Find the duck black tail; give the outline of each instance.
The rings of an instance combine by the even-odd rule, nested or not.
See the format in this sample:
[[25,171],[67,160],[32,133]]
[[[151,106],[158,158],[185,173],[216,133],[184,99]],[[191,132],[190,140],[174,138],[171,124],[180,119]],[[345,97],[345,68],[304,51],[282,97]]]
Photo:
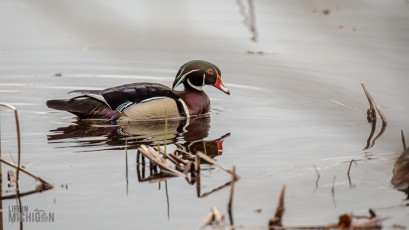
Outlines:
[[77,116],[82,119],[114,119],[118,118],[120,114],[118,111],[110,109],[105,103],[94,98],[85,96],[81,97],[78,97],[67,100],[48,100],[46,104],[48,108],[59,110],[66,111],[76,115]]

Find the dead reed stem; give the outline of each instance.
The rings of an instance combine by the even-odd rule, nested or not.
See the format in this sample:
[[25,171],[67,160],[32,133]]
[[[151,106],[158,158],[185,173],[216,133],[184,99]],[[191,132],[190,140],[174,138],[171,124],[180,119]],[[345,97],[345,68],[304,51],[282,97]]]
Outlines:
[[143,155],[156,164],[161,168],[176,175],[177,176],[181,176],[185,177],[185,175],[177,170],[169,166],[165,159],[161,158],[159,154],[153,147],[144,145],[141,145],[138,149]]
[[[362,83],[361,84],[363,89],[365,93],[369,103],[370,107],[368,110],[368,122],[371,123],[372,127],[370,136],[368,137],[366,149],[370,147],[374,146],[376,140],[381,136],[382,136],[386,129],[387,125],[386,117],[381,109],[377,104],[367,89],[366,85]],[[370,139],[371,140],[375,130],[376,126],[376,115],[375,109],[376,107],[376,110],[380,116],[382,121],[382,126],[380,131],[372,141],[371,145],[370,143]]]
[[352,187],[352,183],[351,179],[350,174],[352,163],[356,163],[354,164],[357,165],[356,160],[352,159],[350,162],[347,173],[348,178],[350,186],[351,187]]
[[[297,226],[283,226],[282,220],[285,210],[284,202],[285,190],[285,186],[283,186],[279,195],[279,199],[274,217],[271,218],[269,222],[269,230],[292,230],[299,229],[297,230],[304,229],[320,229],[324,230],[335,229],[381,229],[382,227],[381,222],[387,218],[381,218],[377,217],[374,211],[370,209],[369,211],[370,215],[368,216],[360,216],[348,214],[343,214],[339,215],[337,223],[332,223],[324,225]],[[366,221],[357,223],[353,223],[353,219],[359,219],[362,218],[369,219]]]
[[[0,161],[16,169],[19,168],[19,170],[25,173],[30,176],[36,180],[41,182],[46,190],[49,189],[53,188],[53,185],[45,180],[29,171],[24,168],[20,167],[9,161],[1,157],[0,156]],[[17,179],[16,181],[18,182]]]
[[278,202],[275,213],[274,217],[271,218],[269,222],[269,226],[271,230],[274,227],[281,227],[282,225],[282,218],[284,214],[285,210],[285,206],[284,202],[285,196],[285,191],[286,187],[284,184],[281,189]]
[[405,140],[405,136],[404,135],[403,130],[401,130],[401,134],[403,147],[403,150],[404,152],[407,148]]
[[230,225],[231,229],[235,229],[235,228],[232,209],[233,203],[233,198],[235,185],[236,177],[235,179],[236,172],[236,168],[234,165],[232,168],[232,172],[231,181],[229,197],[228,206],[228,210],[230,222]]
[[21,162],[21,145],[20,128],[18,114],[18,113],[17,109],[13,106],[9,104],[0,102],[0,106],[6,107],[9,108],[14,111],[16,129],[17,137],[18,155],[17,165],[16,170],[16,181],[18,181]]

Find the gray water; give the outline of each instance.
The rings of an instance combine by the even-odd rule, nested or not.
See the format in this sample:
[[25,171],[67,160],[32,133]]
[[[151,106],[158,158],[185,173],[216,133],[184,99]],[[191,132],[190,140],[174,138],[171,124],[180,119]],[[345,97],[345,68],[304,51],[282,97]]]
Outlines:
[[[403,0],[391,1],[253,1],[253,16],[249,12],[249,1],[171,1],[108,2],[98,1],[16,1],[2,0],[0,6],[0,101],[15,105],[19,111],[22,137],[22,162],[28,169],[54,184],[55,189],[22,198],[22,203],[32,210],[37,209],[55,213],[54,223],[24,223],[24,229],[161,229],[198,229],[212,206],[227,214],[228,187],[203,198],[197,198],[196,188],[181,178],[172,178],[159,183],[138,183],[136,168],[136,150],[125,151],[122,145],[110,146],[108,133],[85,137],[77,136],[49,142],[47,136],[58,134],[56,130],[77,122],[73,115],[48,109],[45,105],[47,99],[68,98],[67,92],[77,89],[100,89],[138,81],[156,82],[170,86],[180,65],[192,59],[210,60],[221,69],[223,81],[232,93],[228,96],[211,87],[204,88],[211,99],[210,127],[204,140],[213,140],[230,133],[224,142],[223,154],[214,159],[228,167],[235,165],[241,178],[236,184],[233,211],[236,225],[249,229],[265,229],[268,221],[273,215],[281,186],[287,185],[284,225],[315,225],[335,222],[343,212],[365,215],[370,207],[380,216],[390,216],[383,224],[388,229],[395,224],[409,226],[406,194],[394,189],[390,183],[394,162],[402,151],[401,128],[409,137],[408,102],[409,38],[409,3]],[[363,151],[371,128],[366,119],[367,100],[360,84],[365,83],[375,100],[381,107],[388,121],[387,129],[372,148]],[[17,160],[13,113],[1,110],[2,157]],[[229,181],[231,177],[216,168],[202,171],[202,191],[209,191]],[[3,224],[5,229],[18,229],[19,225],[8,220],[8,207],[16,204],[16,200],[4,200],[3,205]],[[20,190],[30,190],[36,182],[21,177]],[[3,166],[3,193],[12,194],[13,190],[7,188],[6,172],[9,168]],[[351,169],[351,185],[346,174],[352,158],[358,161]],[[318,169],[320,177],[316,186],[317,175],[314,166]],[[178,135],[177,142],[184,143],[183,137]]]

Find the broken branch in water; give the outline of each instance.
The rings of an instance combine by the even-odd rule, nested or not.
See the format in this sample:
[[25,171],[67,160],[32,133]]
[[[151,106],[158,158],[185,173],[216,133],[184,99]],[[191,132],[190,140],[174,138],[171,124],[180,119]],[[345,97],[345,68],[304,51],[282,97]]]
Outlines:
[[[367,119],[368,121],[371,125],[371,131],[369,136],[367,140],[367,144],[365,148],[363,149],[367,149],[374,146],[375,142],[385,131],[387,126],[387,122],[384,114],[380,107],[377,104],[367,89],[366,85],[362,83],[361,84],[363,89],[368,100],[369,105],[370,107],[367,112]],[[372,141],[372,143],[371,144],[371,140],[374,134],[376,127],[376,121],[377,117],[376,115],[376,111],[377,111],[381,118],[382,122],[382,126],[380,131],[377,135]]]
[[[382,224],[381,226],[382,221],[387,218],[380,218],[376,216],[375,212],[371,209],[369,209],[369,216],[358,216],[350,214],[343,214],[339,215],[337,223],[331,223],[326,225],[298,226],[283,226],[282,220],[285,209],[284,204],[285,186],[283,186],[279,195],[279,199],[274,217],[271,218],[269,222],[269,230],[278,230],[301,229],[382,229]],[[363,218],[368,220],[366,221],[355,223],[353,221],[353,219],[361,219]]]

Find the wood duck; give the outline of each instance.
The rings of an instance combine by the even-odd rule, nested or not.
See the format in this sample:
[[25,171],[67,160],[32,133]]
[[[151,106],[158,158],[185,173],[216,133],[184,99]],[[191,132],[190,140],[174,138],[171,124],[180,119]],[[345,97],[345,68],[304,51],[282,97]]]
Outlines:
[[[108,119],[112,120],[125,117],[134,120],[152,120],[156,119],[192,117],[208,113],[210,109],[210,101],[208,96],[203,90],[203,86],[208,85],[212,85],[227,94],[230,94],[229,90],[224,86],[221,80],[221,71],[217,66],[209,62],[200,60],[196,60],[188,62],[181,66],[175,77],[172,88],[156,83],[133,83],[105,89],[103,90],[76,90],[68,93],[79,93],[79,96],[66,100],[50,100],[46,102],[49,108],[66,111],[74,114],[83,119]],[[184,91],[176,91],[175,88],[182,83],[184,86]]]

